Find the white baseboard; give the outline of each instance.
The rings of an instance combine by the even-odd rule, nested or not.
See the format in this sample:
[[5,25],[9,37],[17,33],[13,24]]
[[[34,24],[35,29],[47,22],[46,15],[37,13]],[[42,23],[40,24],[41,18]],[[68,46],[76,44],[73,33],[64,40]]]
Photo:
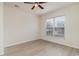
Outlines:
[[54,41],[44,39],[42,40],[48,41],[52,43],[55,43],[61,45],[67,46],[72,48],[79,49],[79,47],[73,46],[75,45],[66,44]]
[[25,41],[21,41],[10,44],[4,46],[4,48],[16,45],[20,44],[31,41],[36,40],[38,39],[33,39],[31,40]]
[[[39,39],[34,39],[26,41],[21,41],[13,43],[14,44],[5,45],[4,48],[16,45],[24,43],[31,41],[37,40]],[[48,40],[47,40],[43,38],[42,40],[48,41],[54,43],[56,43],[62,45],[68,46],[74,48],[79,49],[79,48],[72,45],[66,44],[61,43],[59,42]],[[3,54],[2,52],[1,54]]]

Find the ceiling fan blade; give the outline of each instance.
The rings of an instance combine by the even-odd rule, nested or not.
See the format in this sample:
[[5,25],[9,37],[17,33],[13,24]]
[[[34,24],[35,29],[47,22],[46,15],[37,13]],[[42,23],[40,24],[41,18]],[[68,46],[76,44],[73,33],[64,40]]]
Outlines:
[[38,4],[48,3],[46,2],[24,2],[25,4],[29,4],[40,3]]
[[44,9],[41,5],[38,5],[39,8]]
[[35,8],[35,4],[31,9],[33,10]]

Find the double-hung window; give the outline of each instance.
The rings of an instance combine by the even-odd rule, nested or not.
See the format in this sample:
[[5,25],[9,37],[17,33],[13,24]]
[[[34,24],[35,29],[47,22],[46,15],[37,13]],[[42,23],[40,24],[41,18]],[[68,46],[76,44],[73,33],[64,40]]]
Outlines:
[[46,20],[46,32],[47,36],[51,36],[60,37],[64,37],[64,26],[65,16],[57,16],[59,17],[54,17],[50,19]]

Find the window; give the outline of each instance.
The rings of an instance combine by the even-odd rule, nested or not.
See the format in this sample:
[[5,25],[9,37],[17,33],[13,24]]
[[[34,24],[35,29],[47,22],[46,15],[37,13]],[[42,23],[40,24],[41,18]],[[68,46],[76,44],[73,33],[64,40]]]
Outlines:
[[64,37],[64,26],[65,16],[58,16],[60,17],[55,17],[47,20],[46,31],[47,35],[50,36],[63,37]]

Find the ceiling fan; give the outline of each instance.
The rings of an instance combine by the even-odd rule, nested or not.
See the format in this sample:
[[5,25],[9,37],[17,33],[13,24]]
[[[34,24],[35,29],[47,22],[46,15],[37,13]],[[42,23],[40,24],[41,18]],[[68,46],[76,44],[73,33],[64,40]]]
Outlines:
[[42,9],[44,9],[44,7],[43,7],[39,4],[47,3],[45,2],[24,2],[24,4],[34,4],[32,8],[31,7],[32,11],[35,7],[38,7]]

